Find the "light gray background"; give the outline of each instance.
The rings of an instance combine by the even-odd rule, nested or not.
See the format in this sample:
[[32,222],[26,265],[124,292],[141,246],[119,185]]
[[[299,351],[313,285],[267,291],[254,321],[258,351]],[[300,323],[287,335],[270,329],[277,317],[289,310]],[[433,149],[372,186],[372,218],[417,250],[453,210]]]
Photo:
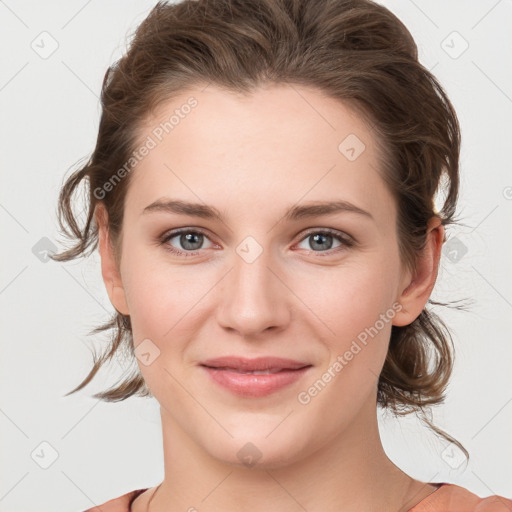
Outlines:
[[[98,256],[63,264],[45,260],[38,245],[43,237],[59,242],[55,213],[58,191],[64,176],[93,150],[100,113],[98,98],[105,69],[123,53],[127,34],[137,27],[155,2],[127,0],[47,2],[0,0],[0,152],[1,161],[0,216],[3,254],[0,270],[1,341],[2,345],[0,421],[3,442],[0,472],[0,511],[78,512],[134,489],[156,485],[164,477],[158,404],[153,399],[133,399],[112,405],[90,398],[91,394],[115,382],[123,370],[119,360],[81,392],[64,398],[64,394],[78,384],[91,366],[90,344],[101,345],[85,334],[113,310],[101,280]],[[475,301],[471,313],[437,309],[454,333],[457,352],[456,367],[446,403],[434,410],[434,421],[464,444],[472,456],[470,464],[457,467],[457,454],[411,417],[398,420],[384,416],[380,417],[383,444],[391,459],[408,474],[425,481],[457,483],[482,496],[497,494],[512,498],[512,391],[510,371],[512,356],[510,325],[512,309],[511,253],[512,179],[510,156],[512,100],[511,46],[512,1],[398,0],[382,2],[402,19],[418,43],[421,61],[441,80],[459,115],[463,137],[461,161],[462,184],[460,210],[468,228],[451,229],[433,298],[442,300],[470,297]],[[58,42],[58,48],[50,55],[44,55]]]

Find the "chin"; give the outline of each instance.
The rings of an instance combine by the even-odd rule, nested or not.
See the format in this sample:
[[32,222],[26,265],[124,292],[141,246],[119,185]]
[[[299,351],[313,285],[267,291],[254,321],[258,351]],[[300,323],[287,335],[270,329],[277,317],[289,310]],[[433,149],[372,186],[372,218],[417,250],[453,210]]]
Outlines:
[[295,439],[293,433],[298,431],[294,429],[283,429],[281,435],[277,435],[277,429],[267,437],[268,433],[266,429],[258,428],[254,435],[244,429],[244,435],[236,435],[233,431],[234,438],[224,439],[223,441],[210,438],[204,440],[204,449],[214,458],[221,462],[238,468],[267,470],[285,467],[296,462],[305,456],[304,445],[311,447],[312,443],[302,439]]

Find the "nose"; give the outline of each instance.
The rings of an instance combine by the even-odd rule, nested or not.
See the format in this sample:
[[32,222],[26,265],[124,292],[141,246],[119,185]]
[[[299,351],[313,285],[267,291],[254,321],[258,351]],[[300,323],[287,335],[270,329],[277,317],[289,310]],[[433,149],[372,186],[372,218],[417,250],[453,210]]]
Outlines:
[[222,281],[219,290],[219,305],[217,309],[217,321],[224,329],[234,331],[239,335],[245,337],[255,337],[267,331],[277,332],[285,328],[291,320],[291,302],[293,295],[287,286],[285,277],[275,269],[276,265],[272,263],[267,250],[263,252],[252,264],[246,261],[235,252],[232,269]]

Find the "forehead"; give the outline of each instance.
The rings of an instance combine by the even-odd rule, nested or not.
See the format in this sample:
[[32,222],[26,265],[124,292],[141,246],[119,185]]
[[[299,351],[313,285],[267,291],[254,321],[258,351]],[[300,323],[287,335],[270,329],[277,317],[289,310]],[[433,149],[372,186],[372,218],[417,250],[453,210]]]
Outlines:
[[161,104],[152,116],[147,118],[139,133],[139,145],[145,144],[152,147],[135,167],[126,205],[139,213],[151,202],[163,196],[179,197],[185,200],[214,204],[225,209],[243,207],[247,212],[278,210],[279,204],[306,201],[346,199],[371,212],[376,219],[394,214],[394,205],[390,194],[380,176],[380,156],[375,134],[360,116],[347,105],[312,88],[290,84],[278,85],[273,84],[245,95],[226,91],[213,85],[188,90]]

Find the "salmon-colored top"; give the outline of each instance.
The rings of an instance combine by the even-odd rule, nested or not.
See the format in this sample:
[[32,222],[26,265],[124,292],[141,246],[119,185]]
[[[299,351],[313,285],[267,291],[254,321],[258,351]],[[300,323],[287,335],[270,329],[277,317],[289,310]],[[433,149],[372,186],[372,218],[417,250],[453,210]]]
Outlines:
[[[462,487],[454,484],[446,483],[434,483],[439,487],[407,512],[512,512],[512,499],[508,499],[498,495],[494,495],[482,498]],[[137,497],[148,489],[146,488],[132,491],[109,501],[99,507],[98,506],[88,509],[84,512],[131,512],[131,504]]]

